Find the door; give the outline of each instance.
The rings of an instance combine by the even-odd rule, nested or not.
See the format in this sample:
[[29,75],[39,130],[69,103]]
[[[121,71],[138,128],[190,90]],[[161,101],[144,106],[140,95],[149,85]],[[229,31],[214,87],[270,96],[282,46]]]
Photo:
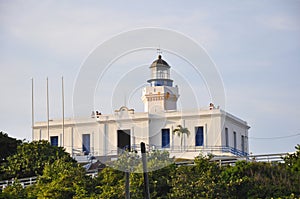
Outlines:
[[117,130],[117,140],[118,154],[122,153],[125,150],[130,150],[131,143],[130,140],[130,130]]

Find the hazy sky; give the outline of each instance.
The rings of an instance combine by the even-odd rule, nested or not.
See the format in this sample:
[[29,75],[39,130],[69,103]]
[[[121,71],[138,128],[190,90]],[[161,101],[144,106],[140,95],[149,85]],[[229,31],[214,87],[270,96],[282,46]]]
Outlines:
[[[201,1],[66,1],[6,1],[0,0],[0,7],[0,92],[1,96],[0,111],[0,130],[6,132],[11,136],[31,140],[31,77],[35,80],[35,120],[40,121],[46,121],[46,77],[49,77],[50,107],[50,118],[61,118],[61,95],[60,84],[62,75],[65,81],[65,89],[66,117],[72,117],[72,100],[73,86],[82,64],[91,52],[101,43],[122,32],[145,27],[155,27],[171,29],[181,33],[193,39],[203,47],[214,62],[222,78],[226,95],[226,110],[232,114],[246,120],[251,127],[249,131],[250,151],[256,154],[294,151],[294,146],[300,142],[300,40],[300,0],[295,0]],[[143,64],[150,64],[157,56],[155,52],[150,52],[139,56]],[[97,107],[105,113],[109,113],[114,107],[102,104]],[[164,58],[174,66],[181,61],[166,55]],[[142,111],[142,102],[138,100],[133,103],[137,107],[130,107]],[[209,102],[205,93],[199,104],[206,106]],[[181,92],[185,88],[177,82]]]

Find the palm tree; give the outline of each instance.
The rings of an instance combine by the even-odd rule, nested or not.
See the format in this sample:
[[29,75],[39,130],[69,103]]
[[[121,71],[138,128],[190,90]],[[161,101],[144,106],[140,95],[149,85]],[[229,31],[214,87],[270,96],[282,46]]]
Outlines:
[[187,135],[187,138],[190,134],[190,130],[189,132],[188,128],[184,127],[180,126],[182,125],[177,125],[177,128],[174,129],[172,133],[175,134],[177,134],[181,139],[181,144],[180,146],[182,150],[182,144],[184,135]]

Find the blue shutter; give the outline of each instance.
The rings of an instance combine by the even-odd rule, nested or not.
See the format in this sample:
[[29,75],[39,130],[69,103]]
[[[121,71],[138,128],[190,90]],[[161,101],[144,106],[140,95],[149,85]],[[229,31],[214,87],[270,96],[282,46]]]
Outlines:
[[170,146],[170,129],[162,129],[162,148],[169,148]]
[[246,151],[245,150],[245,140],[243,134],[241,137],[241,144],[242,152]]
[[203,146],[203,139],[204,141],[203,136],[203,127],[196,127],[196,132],[195,145],[198,146]]
[[237,147],[236,133],[237,132],[233,132],[234,138],[234,149],[238,148]]
[[50,138],[50,142],[51,146],[58,146],[58,136],[51,136]]
[[229,147],[229,143],[228,132],[228,128],[225,128],[225,146],[228,147]]
[[82,149],[85,154],[89,154],[90,152],[90,134],[83,134],[82,137]]

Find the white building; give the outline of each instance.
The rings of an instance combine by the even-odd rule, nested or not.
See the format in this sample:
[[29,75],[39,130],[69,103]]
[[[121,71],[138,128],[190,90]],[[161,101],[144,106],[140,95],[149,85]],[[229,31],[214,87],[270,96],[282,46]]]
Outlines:
[[[86,154],[91,154],[97,157],[102,158],[112,157],[116,155],[126,148],[134,149],[138,149],[140,142],[144,142],[151,148],[168,150],[172,156],[184,158],[193,158],[201,153],[205,154],[210,153],[217,155],[245,156],[249,153],[248,134],[249,127],[246,122],[218,108],[215,108],[213,104],[204,109],[191,111],[177,111],[177,100],[179,97],[179,90],[177,86],[173,86],[173,81],[170,77],[170,65],[159,56],[158,59],[153,62],[150,67],[152,79],[148,80],[149,85],[143,89],[142,98],[145,112],[137,113],[132,109],[123,106],[113,114],[95,114],[91,117],[83,119],[65,119],[63,128],[62,126],[63,120],[52,120],[48,122],[37,122],[34,126],[33,140],[48,140],[53,145],[65,147],[67,152],[73,155]],[[182,146],[180,137],[171,132],[179,125],[188,128],[190,132],[190,136],[183,136]]]

